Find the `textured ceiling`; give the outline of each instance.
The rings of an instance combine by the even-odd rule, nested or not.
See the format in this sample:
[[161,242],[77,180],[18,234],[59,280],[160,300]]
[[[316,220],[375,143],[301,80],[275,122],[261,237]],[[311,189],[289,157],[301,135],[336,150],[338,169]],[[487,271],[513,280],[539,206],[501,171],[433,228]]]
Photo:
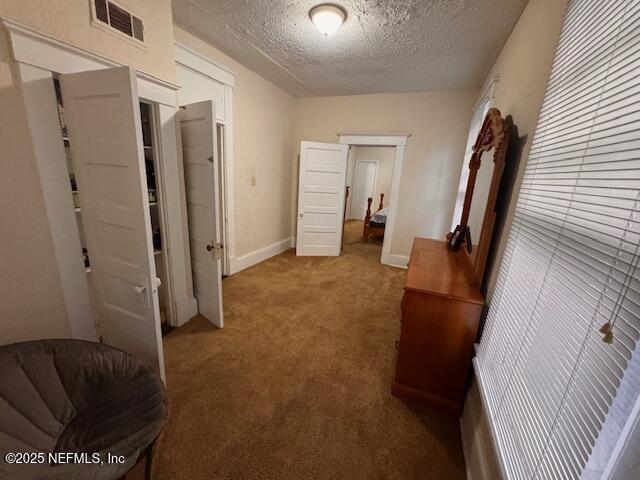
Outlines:
[[528,0],[336,0],[348,12],[348,18],[336,34],[325,38],[314,26],[307,15],[310,8],[323,1],[293,0],[173,0],[173,12],[176,23],[210,43],[295,96],[315,96],[473,88],[479,88]]

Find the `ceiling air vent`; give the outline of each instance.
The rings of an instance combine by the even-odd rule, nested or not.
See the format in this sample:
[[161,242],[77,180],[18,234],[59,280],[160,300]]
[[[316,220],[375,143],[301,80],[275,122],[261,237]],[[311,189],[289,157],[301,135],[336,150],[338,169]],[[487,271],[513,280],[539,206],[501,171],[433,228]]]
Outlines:
[[136,39],[140,41],[144,41],[144,30],[142,20],[120,6],[108,0],[94,0],[95,11],[95,19],[109,26],[128,36]]

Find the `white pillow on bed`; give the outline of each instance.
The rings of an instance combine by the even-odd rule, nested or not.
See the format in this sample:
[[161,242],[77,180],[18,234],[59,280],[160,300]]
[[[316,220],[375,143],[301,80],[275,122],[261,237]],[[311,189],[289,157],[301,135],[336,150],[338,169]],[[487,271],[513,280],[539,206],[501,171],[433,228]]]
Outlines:
[[373,221],[375,223],[382,224],[386,224],[387,218],[388,207],[384,207],[384,208],[372,215],[370,221]]

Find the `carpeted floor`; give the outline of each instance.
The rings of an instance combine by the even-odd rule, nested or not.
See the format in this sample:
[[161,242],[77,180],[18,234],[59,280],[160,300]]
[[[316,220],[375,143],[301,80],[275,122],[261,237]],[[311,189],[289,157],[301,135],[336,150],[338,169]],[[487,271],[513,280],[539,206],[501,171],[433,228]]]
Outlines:
[[390,385],[394,368],[395,343],[399,330],[399,310],[405,271],[380,265],[381,242],[361,240],[362,221],[347,223],[343,256],[332,258],[297,258],[293,249],[223,281],[225,328],[219,331],[199,317],[165,337],[168,393],[172,404],[169,422],[154,450],[153,479],[303,480],[308,479],[463,479],[465,475],[457,419],[409,405],[391,396]]

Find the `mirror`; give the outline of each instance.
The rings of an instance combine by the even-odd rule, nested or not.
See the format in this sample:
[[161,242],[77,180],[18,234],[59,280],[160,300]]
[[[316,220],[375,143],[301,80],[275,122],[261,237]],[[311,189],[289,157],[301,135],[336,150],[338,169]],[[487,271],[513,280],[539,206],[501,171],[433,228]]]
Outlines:
[[496,216],[495,210],[497,195],[504,167],[510,131],[509,124],[502,118],[499,109],[492,108],[488,111],[479,134],[473,147],[469,167],[470,171],[460,223],[448,236],[448,247],[453,250],[462,249],[465,269],[473,285],[479,287],[482,281]]
[[467,250],[471,250],[470,255],[475,260],[478,250],[482,228],[489,198],[495,165],[493,159],[495,148],[486,152],[482,152],[480,159],[480,166],[478,169],[473,196],[469,210],[469,217],[467,223],[469,230],[469,235],[470,243],[465,242]]

